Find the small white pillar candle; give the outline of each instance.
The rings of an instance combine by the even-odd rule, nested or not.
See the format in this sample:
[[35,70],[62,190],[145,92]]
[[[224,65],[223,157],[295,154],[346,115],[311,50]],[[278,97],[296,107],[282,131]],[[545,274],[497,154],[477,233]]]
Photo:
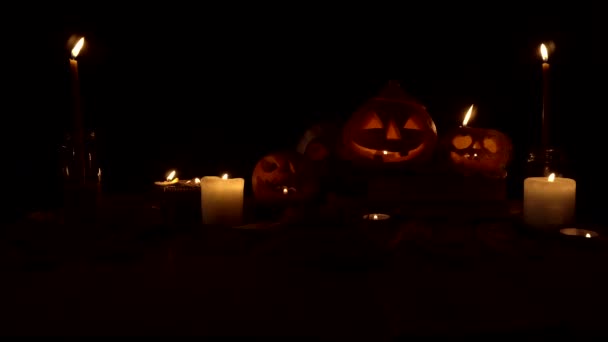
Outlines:
[[227,174],[222,177],[210,176],[203,177],[200,182],[201,190],[201,199],[203,223],[208,224],[240,225],[242,222],[244,188],[244,178],[238,178],[228,179]]
[[532,177],[524,179],[524,222],[529,225],[540,228],[558,226],[573,223],[575,214],[575,205],[576,183],[573,179],[557,177],[553,173],[548,177]]

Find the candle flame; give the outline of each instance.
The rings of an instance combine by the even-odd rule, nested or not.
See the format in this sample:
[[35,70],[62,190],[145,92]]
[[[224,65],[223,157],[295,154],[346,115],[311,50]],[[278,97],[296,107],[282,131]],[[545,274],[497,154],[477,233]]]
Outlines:
[[199,178],[195,178],[194,181],[196,184],[200,184],[200,182],[201,182]]
[[173,169],[168,175],[166,178],[167,181],[171,181],[175,177],[176,173],[175,169],[174,171]]
[[544,43],[540,45],[540,51],[542,59],[544,62],[548,61],[548,52],[547,48]]
[[228,174],[224,174],[222,177],[222,179],[226,180],[227,178],[228,180]]
[[474,106],[475,105],[471,105],[466,114],[463,120],[462,125],[462,126],[466,127],[468,123],[471,118]]
[[77,57],[81,50],[84,44],[84,37],[81,37],[75,45],[71,52],[72,57],[75,58]]
[[550,182],[554,182],[555,180],[555,173],[551,173],[548,177],[548,181]]
[[586,233],[585,237],[587,238],[591,238],[591,234],[590,233]]
[[384,150],[383,153],[385,155],[389,154],[388,153],[388,151]]
[[373,215],[373,220],[378,220],[378,215],[376,214]]
[[287,195],[288,193],[288,187],[283,187],[283,194]]

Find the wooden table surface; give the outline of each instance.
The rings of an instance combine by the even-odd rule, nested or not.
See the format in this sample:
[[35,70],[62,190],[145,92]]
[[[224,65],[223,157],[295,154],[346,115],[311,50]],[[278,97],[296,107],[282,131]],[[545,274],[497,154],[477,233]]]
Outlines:
[[332,221],[278,226],[267,229],[244,229],[163,224],[158,210],[142,198],[114,198],[94,226],[70,227],[56,223],[52,217],[39,216],[4,230],[1,249],[2,291],[0,306],[2,335],[288,335],[333,337],[348,336],[378,340],[395,336],[428,336],[495,335],[556,337],[606,333],[605,311],[608,306],[606,265],[608,254],[603,241],[557,239],[524,232],[509,219],[485,220],[399,218],[390,226],[374,231],[336,224]]

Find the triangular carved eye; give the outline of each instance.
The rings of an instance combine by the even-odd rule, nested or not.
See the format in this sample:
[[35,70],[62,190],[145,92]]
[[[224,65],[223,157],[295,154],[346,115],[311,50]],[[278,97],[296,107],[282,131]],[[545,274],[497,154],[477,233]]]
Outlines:
[[411,118],[405,123],[404,128],[408,129],[421,130],[423,129],[416,123],[416,121]]
[[378,116],[376,112],[370,112],[367,117],[366,120],[362,126],[363,129],[374,129],[383,128],[383,126],[382,122]]

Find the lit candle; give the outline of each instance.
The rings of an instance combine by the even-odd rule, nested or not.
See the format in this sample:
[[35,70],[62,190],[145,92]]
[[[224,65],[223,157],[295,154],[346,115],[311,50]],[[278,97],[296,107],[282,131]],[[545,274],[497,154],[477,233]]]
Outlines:
[[70,68],[72,79],[72,94],[74,117],[73,125],[74,135],[74,143],[75,165],[73,172],[75,179],[80,183],[84,183],[85,179],[84,130],[83,119],[81,107],[79,78],[78,71],[78,64],[76,58],[79,54],[84,44],[84,37],[77,42],[71,51]]
[[390,219],[390,215],[386,214],[376,213],[372,213],[374,214],[367,214],[363,216],[363,219],[366,220],[377,221],[381,221]]
[[542,106],[542,143],[544,148],[549,148],[548,119],[549,121],[549,73],[548,52],[547,48],[545,44],[541,44],[540,49],[540,53],[543,61],[542,65],[543,75],[542,73],[543,81]]
[[560,233],[564,235],[571,236],[589,238],[594,238],[600,236],[597,232],[589,230],[584,229],[572,228],[565,228],[560,230]]
[[558,226],[574,222],[575,206],[576,183],[573,179],[557,177],[553,173],[548,177],[532,177],[524,179],[524,222],[529,225],[540,228],[545,228]]
[[166,181],[158,181],[154,183],[157,185],[162,186],[166,186],[175,184],[179,182],[179,178],[177,177],[176,176],[176,172],[177,171],[173,170],[169,172],[166,178]]
[[179,183],[181,185],[191,187],[200,187],[200,179],[198,178],[193,178],[195,179],[184,180],[180,180]]
[[245,182],[243,178],[237,178],[229,179],[227,173],[220,177],[212,176],[206,176],[201,179],[201,199],[203,223],[208,224],[238,225],[242,223],[243,202],[244,192],[244,184]]

